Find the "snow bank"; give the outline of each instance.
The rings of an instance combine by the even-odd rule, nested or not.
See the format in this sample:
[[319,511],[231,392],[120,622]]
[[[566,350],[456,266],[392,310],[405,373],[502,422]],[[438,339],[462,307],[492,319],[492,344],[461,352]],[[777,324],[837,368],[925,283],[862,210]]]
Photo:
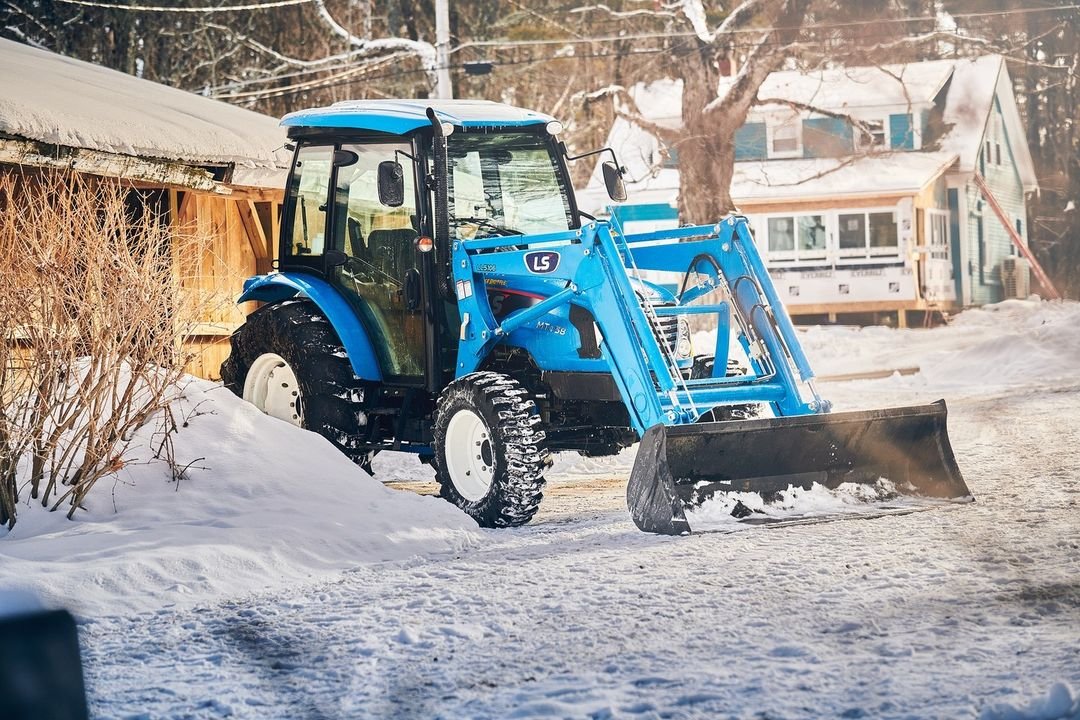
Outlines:
[[[1035,300],[1011,300],[965,311],[956,316],[948,326],[931,329],[894,329],[882,327],[810,327],[800,336],[816,373],[822,375],[911,367],[920,367],[920,373],[909,376],[894,375],[888,382],[895,390],[924,391],[962,397],[991,394],[1026,385],[1073,387],[1080,375],[1080,302],[1042,302]],[[822,394],[843,396],[846,404],[849,394],[856,405],[862,382],[821,385]]]
[[176,458],[182,464],[192,463],[178,486],[171,481],[167,466],[150,458],[157,441],[150,425],[142,429],[134,444],[133,461],[119,472],[110,488],[106,478],[89,495],[87,509],[68,522],[62,512],[48,513],[37,505],[22,505],[15,529],[0,539],[0,589],[25,589],[39,594],[47,604],[64,606],[85,617],[205,602],[269,587],[305,582],[361,564],[458,551],[479,543],[482,535],[472,520],[445,501],[387,489],[342,456],[323,439],[266,416],[216,384],[192,379],[173,411],[188,422],[176,436]]

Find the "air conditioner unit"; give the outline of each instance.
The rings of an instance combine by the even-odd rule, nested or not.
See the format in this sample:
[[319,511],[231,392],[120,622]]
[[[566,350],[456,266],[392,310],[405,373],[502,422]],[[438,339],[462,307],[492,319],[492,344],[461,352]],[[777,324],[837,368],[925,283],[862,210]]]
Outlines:
[[1025,299],[1030,295],[1030,266],[1026,259],[1016,256],[1009,256],[1002,259],[1001,269],[1004,297],[1006,299],[1016,298]]

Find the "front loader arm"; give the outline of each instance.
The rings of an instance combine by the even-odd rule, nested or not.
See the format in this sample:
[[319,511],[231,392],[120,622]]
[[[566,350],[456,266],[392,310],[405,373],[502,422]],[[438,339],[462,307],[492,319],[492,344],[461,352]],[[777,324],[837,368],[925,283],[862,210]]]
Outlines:
[[[520,325],[540,317],[560,305],[571,302],[590,310],[603,337],[600,347],[638,434],[656,424],[674,425],[692,422],[717,405],[753,402],[771,403],[783,415],[798,415],[827,409],[824,404],[805,404],[799,394],[795,370],[805,379],[812,377],[786,313],[768,294],[775,296],[742,218],[734,218],[721,224],[624,237],[605,222],[595,222],[579,230],[555,234],[455,241],[452,260],[461,324],[457,372],[459,376],[476,370],[494,346]],[[667,351],[657,340],[652,326],[659,314],[718,313],[721,327],[727,327],[729,303],[653,309],[636,294],[628,273],[641,269],[684,270],[699,256],[711,257],[719,270],[716,282],[728,288],[751,336],[744,344],[754,358],[756,373],[745,378],[685,379]],[[513,286],[514,279],[539,276],[564,281],[566,287],[532,307],[515,312],[498,322],[490,309],[484,287],[485,277],[498,276]]]
[[[664,421],[665,417],[649,377],[649,366],[642,354],[643,345],[660,354],[650,334],[642,340],[636,328],[647,328],[647,322],[635,299],[628,303],[625,294],[618,291],[620,277],[628,285],[618,254],[605,247],[597,224],[579,230],[541,235],[459,240],[453,244],[452,263],[461,325],[456,373],[458,377],[477,370],[493,347],[521,325],[544,315],[561,305],[572,302],[590,310],[602,333],[601,354],[607,361],[636,429],[641,430]],[[537,277],[565,281],[565,287],[534,306],[517,311],[497,321],[489,305],[485,285],[486,276],[504,278],[511,287],[515,278]],[[537,254],[544,254],[549,260],[549,268],[539,273],[526,263]]]

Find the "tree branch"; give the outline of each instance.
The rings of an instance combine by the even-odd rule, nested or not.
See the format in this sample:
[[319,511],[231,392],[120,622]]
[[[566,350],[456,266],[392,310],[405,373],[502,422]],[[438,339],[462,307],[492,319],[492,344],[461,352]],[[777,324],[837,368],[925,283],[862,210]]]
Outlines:
[[664,127],[648,119],[644,116],[636,102],[624,86],[612,85],[589,93],[579,94],[575,97],[586,105],[609,96],[613,102],[613,109],[617,116],[634,124],[654,136],[667,146],[675,145],[682,136],[682,131]]

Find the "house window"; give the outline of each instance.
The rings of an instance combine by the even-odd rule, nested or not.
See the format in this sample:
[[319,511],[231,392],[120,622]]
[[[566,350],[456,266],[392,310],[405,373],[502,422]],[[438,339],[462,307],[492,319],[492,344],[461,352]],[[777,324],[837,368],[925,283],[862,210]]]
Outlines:
[[781,123],[768,126],[768,136],[769,158],[797,157],[802,154],[801,120],[797,115],[788,117]]
[[985,146],[985,162],[988,163],[992,162],[993,157],[991,151],[991,141],[987,138]]
[[769,218],[768,223],[768,247],[770,254],[777,253],[794,253],[794,225],[792,217],[780,217],[778,218]]
[[768,235],[767,244],[770,259],[795,261],[825,259],[827,249],[827,235],[823,215],[799,215],[794,216],[770,217],[767,222]]
[[842,254],[844,250],[853,250],[864,251],[867,245],[866,226],[866,216],[864,213],[839,215],[839,228],[838,232],[839,248]]
[[898,239],[897,226],[893,212],[871,212],[869,216],[869,229],[871,254],[875,253],[875,250],[882,251],[895,252],[898,248]]
[[869,212],[841,213],[837,216],[838,226],[837,230],[838,254],[841,258],[863,258],[876,255],[890,255],[898,253],[898,239],[897,226],[893,211],[873,211]]
[[927,216],[928,232],[930,256],[932,259],[949,260],[948,212],[934,209],[926,210]]
[[862,123],[863,127],[856,127],[856,150],[868,150],[876,148],[887,149],[887,144],[886,139],[885,124],[883,120],[864,120]]
[[824,257],[826,250],[826,233],[822,216],[818,215],[799,216],[797,221],[798,235],[798,252],[800,259]]
[[996,162],[997,166],[1002,164],[1001,153],[1001,147],[1000,143],[995,143],[995,150]]

